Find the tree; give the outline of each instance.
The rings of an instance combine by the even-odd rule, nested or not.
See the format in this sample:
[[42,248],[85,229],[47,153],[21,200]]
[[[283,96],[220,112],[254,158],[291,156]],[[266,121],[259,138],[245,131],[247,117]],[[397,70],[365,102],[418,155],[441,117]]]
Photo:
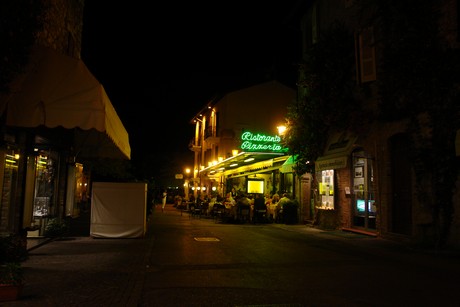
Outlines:
[[326,142],[330,133],[334,131],[339,131],[348,129],[353,130],[359,127],[357,119],[363,117],[360,100],[354,91],[356,90],[354,75],[354,53],[353,36],[344,25],[337,22],[322,34],[318,42],[309,48],[304,55],[304,60],[300,65],[300,75],[299,86],[302,93],[297,101],[288,106],[288,112],[287,116],[288,128],[284,141],[291,155],[297,155],[297,165],[296,172],[300,174],[313,171],[313,162],[323,153]]

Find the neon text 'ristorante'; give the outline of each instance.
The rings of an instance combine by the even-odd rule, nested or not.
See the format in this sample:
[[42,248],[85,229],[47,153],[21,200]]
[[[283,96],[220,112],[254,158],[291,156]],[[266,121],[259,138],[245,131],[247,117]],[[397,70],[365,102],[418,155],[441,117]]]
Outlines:
[[241,136],[242,142],[241,146],[241,150],[246,151],[272,152],[283,152],[287,151],[287,148],[284,148],[281,143],[281,137],[277,135],[273,136],[260,134],[259,133],[255,134],[251,132],[244,132]]

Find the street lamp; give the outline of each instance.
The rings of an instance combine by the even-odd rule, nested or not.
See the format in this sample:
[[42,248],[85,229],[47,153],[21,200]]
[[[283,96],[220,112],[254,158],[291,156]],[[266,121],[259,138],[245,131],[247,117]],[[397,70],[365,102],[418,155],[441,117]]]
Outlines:
[[281,126],[277,126],[278,134],[278,135],[282,136],[285,135],[287,128],[285,125],[279,125]]

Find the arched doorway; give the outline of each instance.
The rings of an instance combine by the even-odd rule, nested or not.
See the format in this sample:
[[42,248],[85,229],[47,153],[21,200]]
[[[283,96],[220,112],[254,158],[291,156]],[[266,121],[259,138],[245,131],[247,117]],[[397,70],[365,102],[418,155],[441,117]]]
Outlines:
[[408,136],[404,134],[397,134],[390,138],[389,142],[390,150],[391,172],[391,189],[392,193],[390,198],[391,200],[389,216],[390,216],[390,231],[395,233],[407,235],[411,234],[412,224],[412,174],[410,165],[409,148],[409,144],[410,142]]

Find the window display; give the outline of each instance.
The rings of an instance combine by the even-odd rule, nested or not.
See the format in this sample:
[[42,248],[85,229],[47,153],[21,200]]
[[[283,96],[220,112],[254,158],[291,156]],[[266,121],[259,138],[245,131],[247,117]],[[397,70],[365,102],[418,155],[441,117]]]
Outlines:
[[39,217],[47,216],[51,214],[52,199],[54,192],[54,186],[55,182],[54,177],[54,162],[49,155],[43,153],[36,156],[35,183],[35,192],[34,205],[33,212],[34,216]]
[[321,172],[321,182],[319,182],[319,189],[321,200],[321,205],[317,209],[332,210],[334,209],[334,170],[324,170],[322,171]]

